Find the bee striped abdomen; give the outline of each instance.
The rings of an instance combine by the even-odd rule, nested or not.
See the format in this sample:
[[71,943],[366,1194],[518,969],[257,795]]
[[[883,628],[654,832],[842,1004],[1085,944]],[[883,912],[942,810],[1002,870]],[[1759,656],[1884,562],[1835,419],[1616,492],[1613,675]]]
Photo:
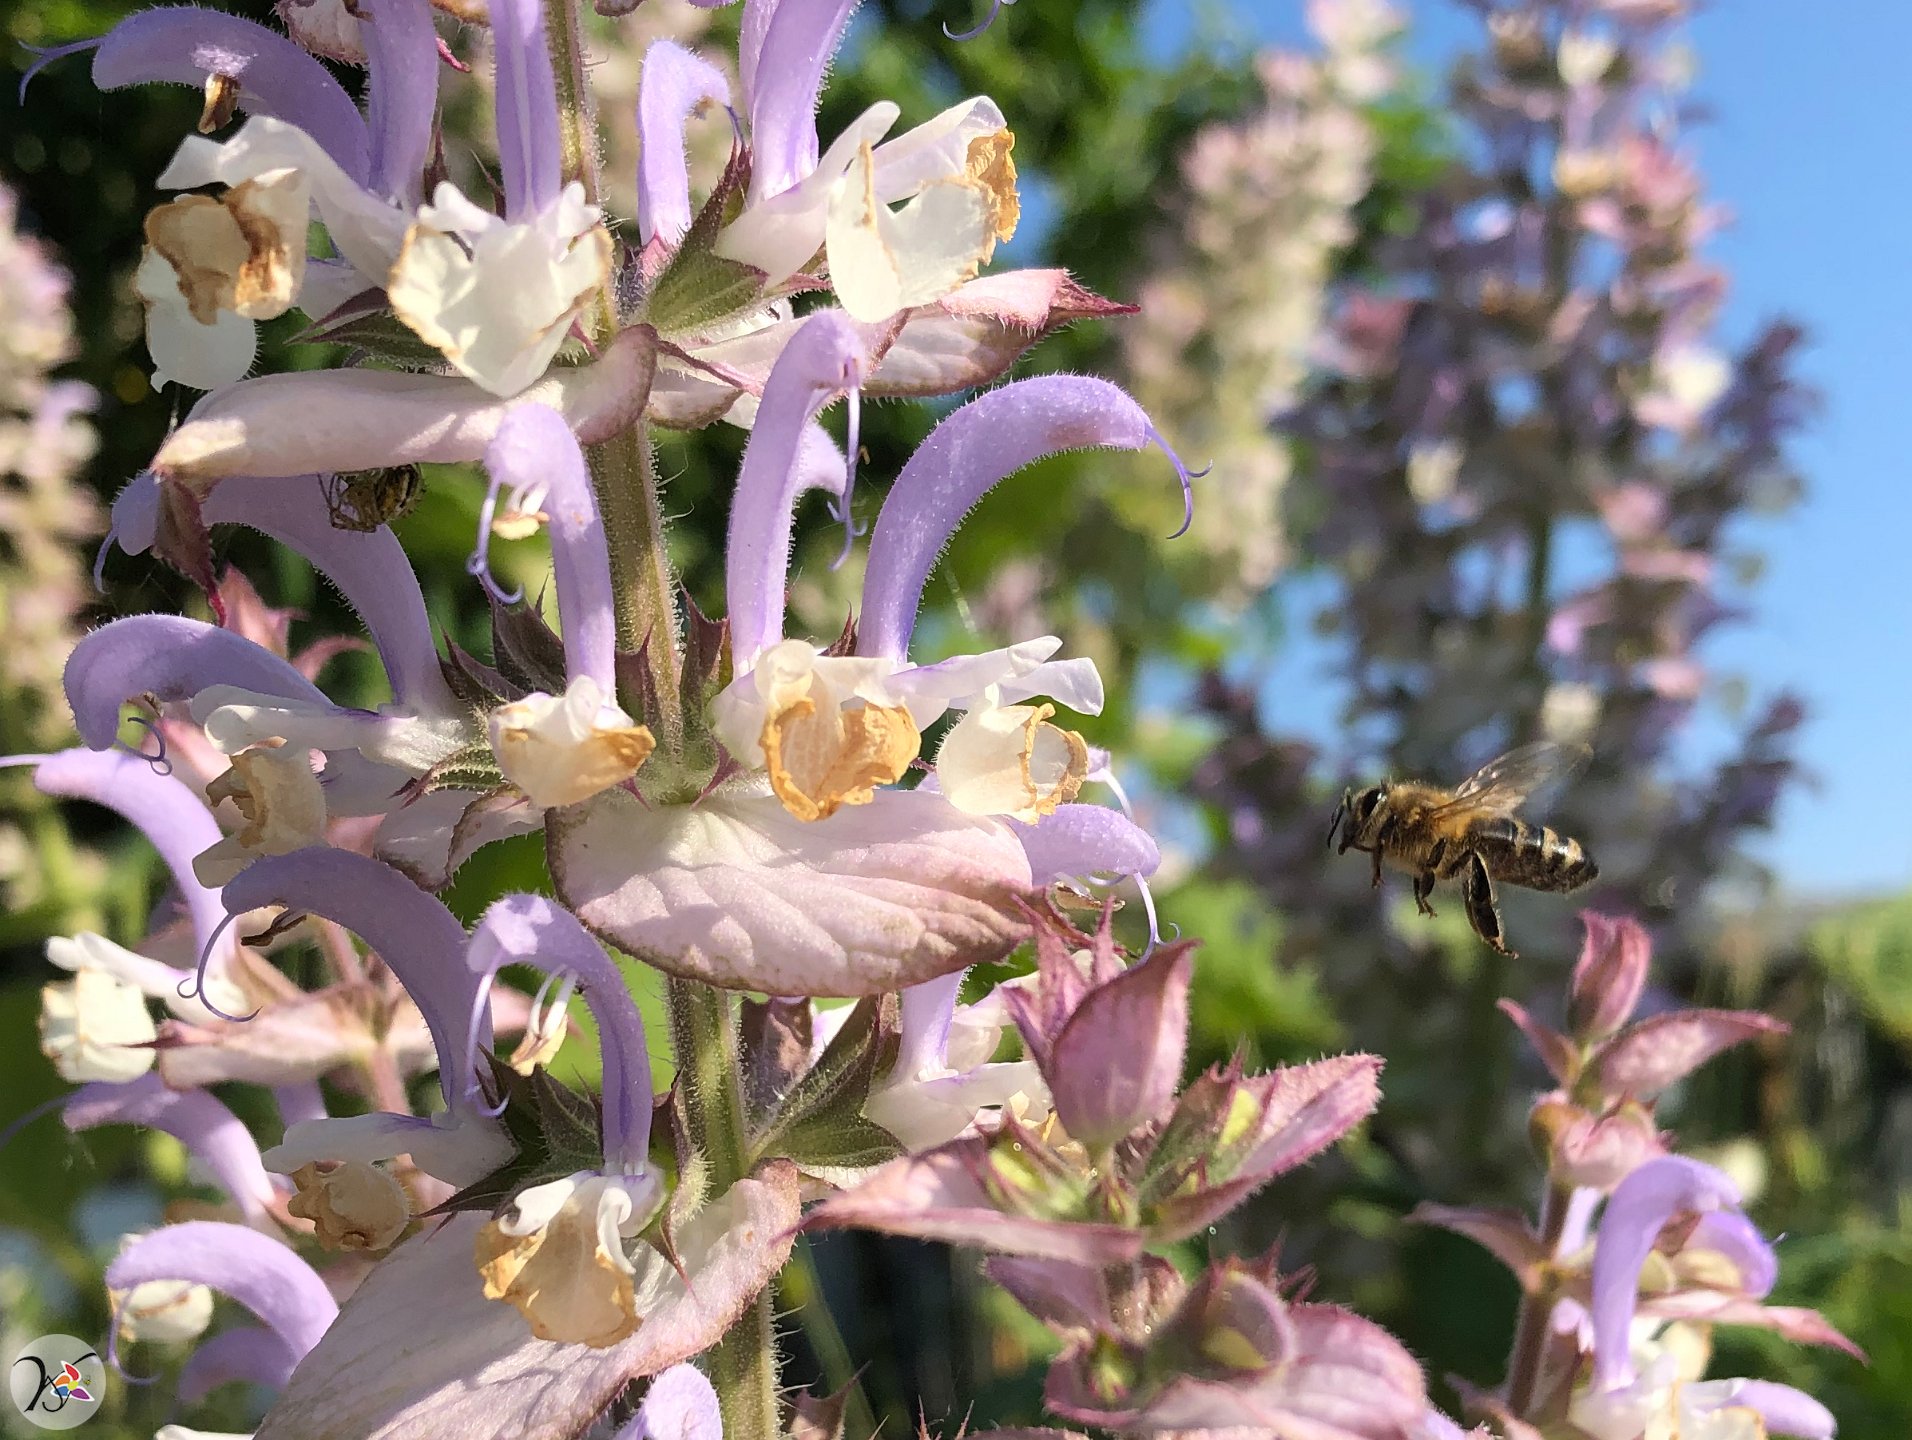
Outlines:
[[1542,891],[1563,892],[1573,891],[1597,877],[1597,866],[1582,844],[1573,838],[1561,835],[1549,827],[1530,824],[1515,818],[1503,817],[1476,825],[1470,839],[1496,881]]

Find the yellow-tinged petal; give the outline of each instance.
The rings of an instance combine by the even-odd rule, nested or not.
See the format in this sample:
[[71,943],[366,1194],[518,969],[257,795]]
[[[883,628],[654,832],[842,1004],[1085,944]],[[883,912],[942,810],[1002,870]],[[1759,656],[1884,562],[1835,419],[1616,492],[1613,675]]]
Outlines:
[[1004,221],[1003,198],[993,184],[962,174],[929,184],[899,210],[893,211],[878,198],[873,150],[866,140],[832,195],[826,227],[826,250],[832,287],[846,312],[866,324],[885,320],[899,311],[939,299],[975,277],[993,253],[998,225]]
[[314,1222],[316,1238],[325,1249],[347,1251],[383,1251],[398,1242],[411,1218],[410,1200],[403,1187],[387,1170],[359,1161],[346,1161],[323,1168],[316,1162],[304,1164],[292,1173],[298,1191],[288,1201],[288,1214]]
[[639,1328],[633,1281],[635,1271],[619,1243],[621,1228],[636,1221],[629,1194],[618,1183],[601,1178],[569,1178],[523,1192],[504,1215],[488,1223],[474,1240],[474,1257],[487,1298],[506,1301],[521,1311],[537,1339],[602,1348],[627,1338]]
[[504,777],[543,809],[579,803],[632,777],[655,749],[655,738],[647,726],[637,724],[606,697],[592,678],[583,675],[557,697],[539,691],[493,710],[489,723],[490,742]]
[[286,312],[296,300],[304,278],[310,201],[308,181],[300,170],[283,167],[230,187],[223,196],[184,195],[149,212],[144,226],[147,243],[172,266],[189,311],[201,325],[211,325],[222,310],[250,319],[270,319]]
[[205,886],[217,888],[233,878],[247,863],[263,855],[287,854],[323,841],[327,814],[325,796],[311,765],[307,748],[281,743],[255,745],[232,756],[232,767],[206,786],[207,801],[214,806],[230,798],[247,824],[194,858],[195,875]]
[[255,324],[229,310],[218,310],[209,324],[194,318],[172,264],[150,245],[145,247],[132,285],[144,308],[147,346],[154,366],[153,385],[157,388],[171,382],[202,390],[215,389],[245,377],[256,355]]
[[[196,1339],[209,1325],[213,1310],[213,1295],[207,1286],[186,1281],[155,1280],[141,1283],[125,1291],[109,1292],[109,1300],[118,1319],[121,1343],[144,1341],[159,1343],[181,1343]],[[122,1242],[122,1250],[137,1237],[128,1235]]]
[[907,708],[864,703],[847,707],[824,703],[806,695],[794,698],[767,717],[760,741],[773,790],[791,814],[802,820],[818,820],[835,812],[843,804],[868,804],[878,787],[898,780],[918,753],[921,738]]
[[1076,797],[1088,772],[1087,744],[1078,733],[1047,723],[1056,710],[1050,705],[982,705],[970,709],[945,738],[937,756],[937,771],[942,790],[956,808],[976,815],[1006,815],[1030,823]]
[[[491,393],[509,398],[542,377],[578,314],[604,284],[609,272],[613,248],[607,231],[581,203],[530,223],[508,223],[475,210],[451,186],[441,184],[433,203],[422,209],[390,271],[387,289],[395,315],[424,340],[442,352],[454,368]],[[563,220],[584,220],[583,229],[566,234]]]
[[1015,141],[1013,132],[1005,128],[992,134],[974,138],[969,143],[967,159],[967,179],[981,189],[988,202],[991,228],[995,242],[1005,242],[1013,237],[1020,218],[1020,208],[1016,169],[1011,154]]

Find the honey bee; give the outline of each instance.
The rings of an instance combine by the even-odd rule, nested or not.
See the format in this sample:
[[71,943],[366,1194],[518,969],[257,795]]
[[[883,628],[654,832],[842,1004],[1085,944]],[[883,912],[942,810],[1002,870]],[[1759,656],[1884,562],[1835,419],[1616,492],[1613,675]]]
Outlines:
[[418,466],[408,464],[389,468],[360,471],[342,471],[325,478],[325,496],[332,524],[335,528],[362,533],[374,531],[382,525],[408,514],[416,506],[422,487]]
[[1346,790],[1331,820],[1329,838],[1340,854],[1355,848],[1373,856],[1373,885],[1380,886],[1383,861],[1414,876],[1414,896],[1421,915],[1436,914],[1428,899],[1438,881],[1459,877],[1466,916],[1477,935],[1496,952],[1509,957],[1493,883],[1497,882],[1548,892],[1571,892],[1597,877],[1598,867],[1581,842],[1520,819],[1513,813],[1535,791],[1578,770],[1591,755],[1587,747],[1540,743],[1516,749],[1495,759],[1452,789],[1411,781]]

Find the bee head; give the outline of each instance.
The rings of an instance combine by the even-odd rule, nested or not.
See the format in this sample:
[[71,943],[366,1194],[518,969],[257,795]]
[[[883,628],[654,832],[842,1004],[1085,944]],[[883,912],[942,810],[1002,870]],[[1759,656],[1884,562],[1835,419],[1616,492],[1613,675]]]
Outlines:
[[1357,793],[1352,788],[1345,790],[1331,820],[1329,841],[1336,844],[1338,853],[1343,853],[1356,845],[1387,796],[1387,785],[1373,785]]

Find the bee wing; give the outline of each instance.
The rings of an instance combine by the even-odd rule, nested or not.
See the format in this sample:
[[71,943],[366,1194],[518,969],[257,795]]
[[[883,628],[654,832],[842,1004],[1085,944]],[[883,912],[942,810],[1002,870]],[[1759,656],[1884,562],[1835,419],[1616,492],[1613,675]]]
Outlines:
[[1590,747],[1543,742],[1514,749],[1492,760],[1458,786],[1452,799],[1436,809],[1433,814],[1450,815],[1462,809],[1504,814],[1517,808],[1531,795],[1546,786],[1574,774],[1587,763],[1592,754]]

